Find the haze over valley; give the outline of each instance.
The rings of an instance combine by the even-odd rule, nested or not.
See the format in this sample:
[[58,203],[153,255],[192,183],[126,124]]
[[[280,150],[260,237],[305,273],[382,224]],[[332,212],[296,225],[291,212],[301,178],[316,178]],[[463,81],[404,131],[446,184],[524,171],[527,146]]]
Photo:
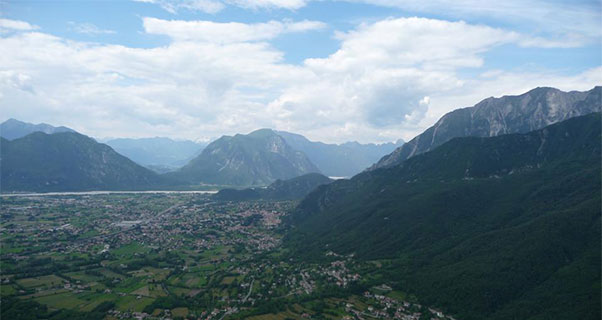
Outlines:
[[505,1],[331,1],[130,0],[124,1],[23,1],[2,3],[0,14],[0,248],[0,319],[92,320],[377,319],[427,320],[602,319],[602,4],[598,1]]

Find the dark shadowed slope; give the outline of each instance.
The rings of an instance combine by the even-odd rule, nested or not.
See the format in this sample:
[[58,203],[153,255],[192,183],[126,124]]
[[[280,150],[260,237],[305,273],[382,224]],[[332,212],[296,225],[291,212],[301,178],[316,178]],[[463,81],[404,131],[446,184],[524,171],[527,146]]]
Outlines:
[[109,147],[81,134],[70,132],[50,134],[36,132],[21,138],[11,141],[3,139],[1,145],[1,186],[2,192],[15,191],[67,191],[145,189],[162,184],[163,180],[160,176],[119,154]]
[[429,152],[408,159],[402,165],[362,173],[350,180],[338,181],[318,188],[303,200],[291,220],[294,227],[285,243],[295,254],[319,260],[327,249],[340,253],[355,253],[359,259],[388,259],[381,269],[375,269],[376,278],[391,280],[397,289],[415,294],[426,304],[438,306],[462,319],[600,319],[600,287],[601,143],[601,116],[597,113],[564,121],[527,134],[513,134],[487,138],[466,137],[454,139]]

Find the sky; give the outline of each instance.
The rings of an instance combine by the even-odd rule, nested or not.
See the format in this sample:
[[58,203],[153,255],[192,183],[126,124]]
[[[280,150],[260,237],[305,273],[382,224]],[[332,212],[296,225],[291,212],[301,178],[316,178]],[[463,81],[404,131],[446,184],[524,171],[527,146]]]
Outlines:
[[205,141],[227,134],[246,133],[261,128],[270,128],[303,134],[312,140],[334,143],[352,141],[381,143],[400,139],[409,140],[436,122],[443,114],[458,108],[471,106],[488,97],[520,94],[539,86],[582,91],[602,84],[602,1],[448,0],[135,0],[42,0],[34,1],[0,0],[0,122],[12,117],[27,122],[64,125],[96,138],[160,136]]

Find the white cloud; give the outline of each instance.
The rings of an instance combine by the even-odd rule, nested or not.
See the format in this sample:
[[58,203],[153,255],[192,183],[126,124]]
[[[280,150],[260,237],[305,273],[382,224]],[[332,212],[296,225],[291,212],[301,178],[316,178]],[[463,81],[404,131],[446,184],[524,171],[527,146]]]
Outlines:
[[[313,139],[338,142],[349,140],[370,141],[390,141],[399,138],[409,139],[435,121],[440,115],[455,108],[472,105],[489,96],[522,92],[537,86],[555,86],[565,89],[588,89],[601,82],[599,68],[568,77],[552,72],[529,73],[488,70],[482,56],[496,46],[504,44],[520,45],[527,37],[506,30],[468,23],[416,18],[390,19],[362,25],[351,31],[338,34],[341,48],[326,58],[308,59],[301,65],[285,64],[282,52],[270,45],[269,41],[285,33],[319,29],[323,24],[310,21],[273,21],[259,24],[219,23],[204,21],[174,21],[146,18],[142,22],[147,33],[168,35],[172,41],[167,45],[154,48],[134,48],[118,45],[105,45],[72,41],[32,30],[8,33],[0,37],[0,106],[5,114],[28,121],[67,125],[95,137],[118,136],[167,136],[193,139],[214,137],[268,127],[302,133]],[[460,71],[467,68],[482,71],[484,76],[477,79],[465,78]]]
[[225,23],[221,23],[209,21],[197,21],[165,20],[154,18],[144,17],[143,22],[145,33],[154,34],[166,35],[177,41],[198,41],[218,43],[226,43],[270,40],[282,34],[322,29],[326,27],[324,23],[316,21],[309,21],[307,20],[299,22],[286,21],[282,22],[276,21],[271,21],[264,23],[249,24],[233,22]]
[[17,20],[4,19],[0,18],[0,30],[2,29],[6,29],[23,31],[27,31],[39,29],[39,27],[28,23],[23,21]]
[[[522,45],[531,46],[575,47],[587,43],[597,43],[602,35],[602,29],[600,23],[602,19],[602,3],[598,1],[584,2],[569,2],[537,0],[508,0],[501,2],[496,0],[343,0],[341,1],[364,3],[378,6],[402,9],[405,13],[428,14],[451,19],[469,19],[479,21],[483,18],[524,30],[529,29],[533,39],[524,41]],[[212,13],[217,13],[229,5],[250,9],[281,9],[296,10],[319,0],[132,0],[139,2],[155,3],[173,14],[182,9]],[[542,37],[558,39],[554,41],[546,40]]]
[[70,29],[78,33],[91,35],[106,34],[113,34],[117,33],[114,30],[102,29],[95,25],[91,23],[83,23],[69,22]]
[[581,1],[564,2],[560,1],[530,0],[507,0],[503,1],[491,0],[432,0],[428,1],[418,0],[345,0],[351,2],[358,2],[401,9],[415,13],[432,14],[454,19],[485,18],[499,22],[509,26],[520,26],[521,30],[531,29],[532,33],[569,41],[574,44],[578,40],[580,44],[588,42],[598,42],[602,34],[602,29],[600,23],[602,19],[602,3],[598,1],[585,2]]

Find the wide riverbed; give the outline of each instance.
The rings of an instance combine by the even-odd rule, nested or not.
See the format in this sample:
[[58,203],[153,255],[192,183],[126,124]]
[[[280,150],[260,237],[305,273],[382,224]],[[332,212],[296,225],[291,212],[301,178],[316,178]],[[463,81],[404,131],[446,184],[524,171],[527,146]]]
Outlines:
[[217,193],[217,190],[200,190],[178,191],[168,190],[170,191],[155,190],[157,191],[94,191],[72,192],[59,192],[37,193],[20,193],[0,194],[1,197],[14,197],[37,196],[52,196],[75,195],[95,195],[118,194],[213,194]]

